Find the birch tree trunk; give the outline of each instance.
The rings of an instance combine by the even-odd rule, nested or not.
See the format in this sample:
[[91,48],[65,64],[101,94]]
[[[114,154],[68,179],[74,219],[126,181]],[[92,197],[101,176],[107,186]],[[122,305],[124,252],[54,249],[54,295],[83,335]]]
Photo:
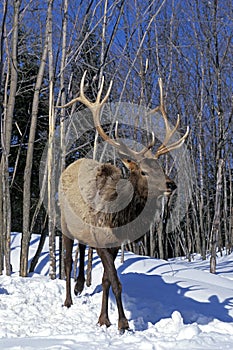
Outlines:
[[3,240],[4,246],[5,264],[6,274],[11,275],[10,254],[11,224],[11,210],[9,172],[9,161],[11,141],[12,127],[13,116],[15,104],[15,100],[17,88],[18,74],[17,68],[18,64],[17,59],[18,35],[19,17],[21,2],[20,0],[14,0],[14,16],[13,21],[12,40],[11,57],[8,51],[8,59],[10,63],[10,89],[8,101],[6,101],[7,91],[5,89],[5,96],[6,108],[4,114],[4,118],[2,126],[3,127],[2,134],[2,144],[3,150],[1,162],[2,186],[2,196],[1,200],[3,200],[2,208],[3,216]]
[[[4,250],[3,229],[3,202],[2,197],[3,199],[3,179],[2,175],[4,174],[2,166],[2,161],[4,160],[1,160],[0,173],[0,274],[1,276],[4,266]],[[6,19],[8,2],[6,0],[4,1],[3,12],[3,17],[1,27],[0,48],[0,91],[4,90],[3,89],[3,60],[4,40],[5,42],[4,35],[4,31]],[[4,96],[0,95],[0,116],[4,115],[3,114],[3,97]],[[3,141],[4,137],[3,132],[3,119],[1,119],[1,123],[0,127],[1,133],[1,143],[3,146]]]
[[[3,87],[3,66],[4,52],[5,34],[4,36],[5,29],[6,19],[8,7],[8,0],[4,0],[2,17],[2,21],[0,31],[0,91],[2,91]],[[0,95],[0,114],[1,116],[3,112],[2,108],[3,104],[3,98],[1,94]]]
[[[233,206],[229,208],[229,229],[228,227],[229,235],[229,246],[227,247],[228,249],[228,254],[232,254],[231,253],[233,250]],[[229,169],[229,202],[232,203],[233,203],[233,181],[231,171],[231,169]],[[226,202],[226,199],[225,200]]]
[[[62,31],[62,47],[61,70],[60,76],[61,100],[61,105],[64,105],[66,103],[65,82],[65,75],[64,75],[66,63],[66,51],[67,29],[67,24],[68,4],[68,0],[64,0],[64,8]],[[61,112],[60,127],[60,139],[61,145],[60,143],[61,151],[61,170],[60,168],[61,173],[62,173],[65,167],[66,146],[65,141],[65,116],[66,110],[62,108],[60,114]],[[63,279],[65,275],[64,262],[64,256],[63,239],[60,239],[60,245],[59,249],[60,253],[59,260],[59,276],[62,280]]]
[[222,186],[222,175],[224,162],[223,159],[219,159],[218,165],[217,178],[216,190],[215,205],[215,209],[212,227],[211,232],[211,251],[210,268],[210,272],[212,273],[216,273],[216,252],[218,244],[220,229],[220,214],[221,206]]
[[[204,229],[203,211],[204,209],[204,177],[203,172],[204,174],[203,167],[204,163],[203,150],[203,144],[202,140],[203,136],[202,120],[203,116],[204,100],[204,75],[205,73],[203,61],[203,55],[201,51],[200,50],[201,62],[201,75],[202,73],[201,86],[200,111],[198,117],[199,130],[198,137],[199,138],[198,147],[200,162],[200,171],[199,175],[200,179],[200,188],[199,209],[200,231],[200,233],[196,232],[195,236],[197,247],[197,253],[201,253],[202,254],[202,258],[205,259],[206,253],[206,245],[205,243],[206,241]],[[202,237],[202,242],[201,242],[200,238]]]
[[54,133],[55,125],[54,102],[54,78],[53,65],[52,26],[52,18],[53,0],[49,0],[48,3],[48,48],[49,70],[49,129],[48,152],[48,218],[49,240],[50,268],[49,274],[51,279],[56,279],[56,267],[55,244],[55,211],[54,204],[55,197],[53,169],[54,169]]
[[44,75],[44,73],[48,51],[48,19],[47,17],[45,40],[45,42],[38,73],[36,82],[32,105],[32,112],[30,128],[28,146],[26,159],[26,163],[24,171],[24,181],[23,204],[23,230],[21,244],[20,267],[20,275],[26,278],[28,270],[28,255],[30,238],[31,234],[30,229],[30,218],[31,196],[31,183],[32,169],[34,146],[35,136],[37,124],[38,111],[39,101],[39,97]]

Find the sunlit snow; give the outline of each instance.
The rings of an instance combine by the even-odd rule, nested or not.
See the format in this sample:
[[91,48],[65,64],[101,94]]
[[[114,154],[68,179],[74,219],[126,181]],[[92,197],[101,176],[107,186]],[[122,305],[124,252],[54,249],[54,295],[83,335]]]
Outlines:
[[[110,293],[109,316],[113,326],[107,328],[98,326],[97,322],[100,311],[102,293],[101,282],[103,269],[98,256],[94,254],[93,265],[92,285],[88,289],[86,286],[81,296],[77,297],[73,296],[74,305],[69,309],[63,307],[65,296],[65,281],[57,279],[51,281],[48,276],[49,268],[48,241],[42,253],[35,273],[26,278],[21,278],[18,273],[21,234],[13,233],[12,238],[12,261],[13,273],[11,277],[0,275],[0,349],[24,350],[40,349],[63,350],[96,349],[145,350],[190,349],[233,349],[233,254],[226,256],[218,257],[217,266],[217,275],[209,274],[209,260],[203,261],[198,256],[194,256],[192,263],[183,258],[167,261],[138,256],[131,253],[125,253],[125,262],[121,264],[119,255],[116,262],[119,276],[123,286],[123,301],[126,314],[129,320],[131,331],[120,335],[117,329],[117,310],[114,297]],[[31,242],[30,257],[34,256],[39,240],[39,236],[33,235]]]

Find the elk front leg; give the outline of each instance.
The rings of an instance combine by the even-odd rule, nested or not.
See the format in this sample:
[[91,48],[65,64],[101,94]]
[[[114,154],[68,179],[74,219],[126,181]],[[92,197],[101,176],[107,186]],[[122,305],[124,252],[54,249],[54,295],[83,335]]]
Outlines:
[[74,241],[66,236],[64,235],[63,234],[63,239],[65,252],[64,261],[65,266],[66,282],[66,298],[64,304],[64,306],[69,307],[73,304],[71,294],[71,284],[70,280],[71,278],[72,262],[73,264],[72,255],[73,245]]
[[[108,305],[107,298],[108,300],[109,288],[111,284],[113,292],[114,293],[117,305],[119,318],[118,321],[118,328],[123,331],[129,328],[128,321],[125,316],[121,298],[122,288],[121,284],[118,278],[116,269],[114,263],[118,250],[117,248],[112,248],[110,249],[97,249],[97,252],[100,257],[104,267],[104,273],[107,275],[104,275],[105,279],[104,280],[105,286],[103,286],[103,294],[102,307],[100,317],[105,317],[105,319],[108,319]],[[109,285],[105,282],[108,281]]]

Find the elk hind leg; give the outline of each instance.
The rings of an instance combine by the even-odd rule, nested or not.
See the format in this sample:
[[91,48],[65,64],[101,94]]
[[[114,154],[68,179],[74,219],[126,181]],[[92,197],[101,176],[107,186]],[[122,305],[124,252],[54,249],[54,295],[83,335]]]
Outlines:
[[84,272],[84,266],[85,254],[85,250],[86,246],[82,244],[79,244],[79,272],[75,286],[74,291],[75,295],[77,295],[81,294],[84,288],[85,279]]

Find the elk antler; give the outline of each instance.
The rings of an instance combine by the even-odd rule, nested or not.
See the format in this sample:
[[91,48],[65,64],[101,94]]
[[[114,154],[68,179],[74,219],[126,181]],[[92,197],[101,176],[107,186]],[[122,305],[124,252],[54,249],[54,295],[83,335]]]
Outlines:
[[189,131],[189,127],[187,127],[187,130],[185,134],[177,141],[169,145],[168,144],[169,141],[174,134],[178,128],[180,122],[180,118],[178,114],[178,116],[175,127],[171,129],[168,122],[167,114],[166,114],[164,106],[163,89],[162,79],[160,77],[158,81],[159,82],[160,94],[160,105],[156,107],[151,111],[148,113],[151,114],[160,111],[163,117],[165,125],[166,133],[165,138],[161,146],[159,147],[154,156],[155,159],[159,158],[162,154],[166,154],[172,150],[179,148],[183,143],[188,135]]
[[115,147],[119,147],[119,144],[109,137],[104,131],[100,124],[100,113],[103,106],[107,100],[109,96],[111,90],[112,84],[112,79],[111,81],[107,92],[102,101],[100,100],[102,94],[104,82],[104,75],[102,78],[101,85],[99,91],[98,90],[96,101],[94,102],[89,101],[86,97],[84,93],[84,84],[87,71],[85,71],[82,77],[80,85],[80,95],[61,107],[59,108],[63,108],[68,107],[77,102],[81,102],[82,103],[88,108],[89,108],[92,113],[95,126],[98,132],[103,139]]
[[151,149],[154,145],[155,143],[155,139],[154,132],[152,132],[152,138],[151,142],[140,151],[137,152],[130,149],[119,139],[118,132],[118,121],[116,121],[115,130],[115,137],[121,145],[122,146],[121,153],[127,154],[128,155],[137,160],[138,158],[138,160],[144,157],[145,153]]
[[152,140],[149,145],[144,148],[138,152],[132,150],[126,145],[118,138],[117,130],[118,122],[116,124],[115,134],[117,141],[111,138],[106,134],[101,125],[100,120],[100,116],[101,110],[108,98],[111,90],[112,84],[112,79],[106,94],[101,102],[101,98],[104,84],[104,75],[102,78],[101,85],[97,95],[96,101],[92,102],[87,99],[84,93],[84,83],[87,71],[85,71],[81,80],[80,87],[80,95],[72,100],[66,104],[57,108],[63,108],[68,107],[77,102],[81,102],[88,108],[89,108],[92,113],[95,127],[101,137],[107,142],[116,148],[122,153],[135,159],[141,159],[148,150],[154,146],[155,140],[153,132],[152,135]]

